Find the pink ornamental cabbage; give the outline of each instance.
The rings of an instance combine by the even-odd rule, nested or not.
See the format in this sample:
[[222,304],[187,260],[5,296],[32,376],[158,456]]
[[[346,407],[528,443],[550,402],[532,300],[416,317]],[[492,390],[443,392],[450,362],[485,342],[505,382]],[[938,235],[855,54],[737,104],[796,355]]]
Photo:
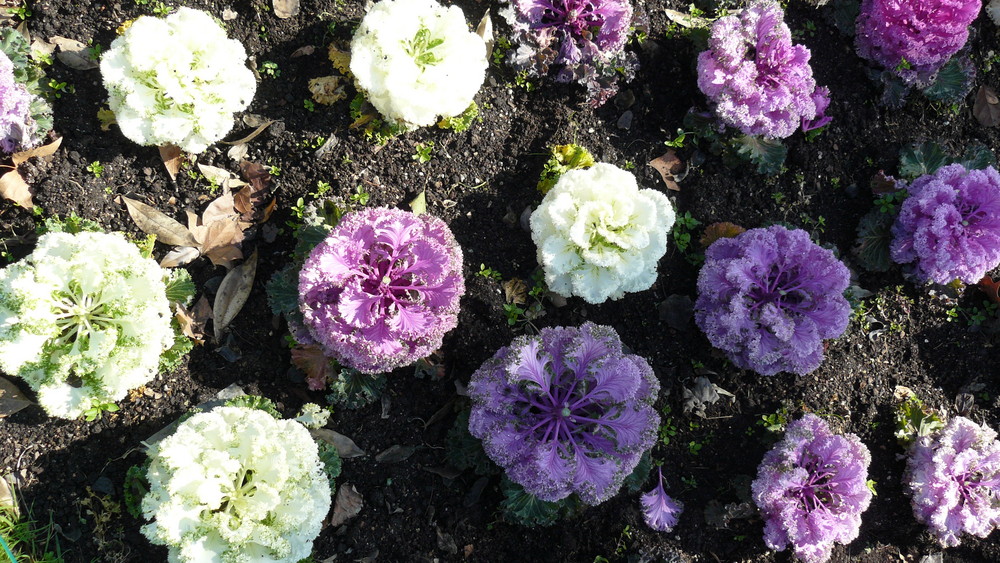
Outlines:
[[612,327],[587,323],[578,328],[567,327],[545,328],[536,336],[522,336],[500,350],[472,375],[468,389],[472,404],[468,431],[481,440],[488,456],[528,493],[544,501],[558,501],[576,492],[582,502],[595,506],[613,496],[655,442],[659,418],[653,406],[660,386],[649,364],[641,357],[623,352],[619,336]]
[[832,433],[826,422],[812,414],[806,414],[800,419],[789,424],[784,437],[764,457],[752,486],[752,495],[765,520],[764,541],[770,549],[782,551],[790,544],[797,559],[810,563],[821,563],[829,560],[834,543],[848,544],[858,536],[862,514],[869,506],[873,494],[867,486],[868,467],[871,459],[867,447],[853,434],[839,435]]
[[513,41],[519,47],[510,54],[511,64],[517,69],[526,71],[533,76],[546,76],[552,73],[557,82],[577,82],[587,87],[590,102],[593,107],[600,106],[617,92],[617,79],[621,74],[627,82],[633,77],[638,64],[635,55],[624,50],[631,28],[635,23],[633,6],[629,0],[508,0],[511,6],[501,12],[514,30]]
[[930,436],[919,437],[909,451],[904,481],[912,496],[913,509],[917,520],[927,525],[941,544],[947,548],[960,545],[960,536],[965,532],[985,539],[1000,523],[1000,442],[995,431],[985,425],[981,426],[961,416],[951,419],[945,428]]
[[908,85],[924,87],[932,83],[935,75],[953,55],[963,48],[968,38],[968,28],[980,12],[981,0],[863,0],[856,24],[856,47],[859,55],[883,67],[903,79]]
[[749,135],[783,139],[791,135],[801,126],[805,131],[825,126],[832,118],[823,115],[829,104],[828,88],[817,86],[809,63],[811,52],[803,45],[793,45],[790,30],[784,22],[784,12],[775,1],[761,1],[752,4],[739,14],[720,18],[712,24],[708,50],[698,56],[698,87],[715,105],[715,112],[721,121]]
[[347,213],[321,244],[311,251],[302,268],[299,279],[299,305],[310,335],[326,353],[345,365],[366,373],[379,373],[409,364],[441,347],[443,335],[456,326],[460,298],[464,293],[461,251],[447,225],[438,218],[387,208],[376,208]]
[[699,296],[695,304],[695,320],[714,347],[722,349],[736,366],[765,375],[786,371],[802,375],[817,369],[823,358],[823,340],[840,336],[848,326],[851,309],[843,294],[849,285],[850,273],[846,266],[829,251],[813,243],[805,231],[775,225],[765,229],[751,229],[735,237],[718,239],[706,250],[704,263],[697,282]]
[[30,108],[32,97],[24,85],[17,83],[14,76],[14,69],[13,64],[6,54],[0,51],[0,149],[7,153],[12,153],[29,148],[34,144],[32,137],[35,135],[37,127],[31,116]]
[[947,284],[957,279],[969,284],[976,283],[990,270],[1000,264],[1000,174],[991,166],[981,170],[967,170],[958,163],[939,168],[935,173],[919,177],[908,186],[909,197],[904,201],[892,229],[891,257],[896,263],[912,265],[912,274],[918,281]]
[[673,499],[666,494],[663,485],[662,468],[659,468],[659,479],[657,487],[641,496],[640,500],[643,508],[643,515],[645,523],[653,530],[664,532],[670,532],[676,525],[683,508],[683,503]]

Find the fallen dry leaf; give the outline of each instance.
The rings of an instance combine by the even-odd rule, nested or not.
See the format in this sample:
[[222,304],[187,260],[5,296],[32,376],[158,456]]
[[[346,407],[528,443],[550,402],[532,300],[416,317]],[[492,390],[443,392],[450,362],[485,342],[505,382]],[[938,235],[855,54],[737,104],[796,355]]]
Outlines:
[[335,527],[339,526],[359,514],[363,506],[363,499],[353,484],[343,483],[338,489],[333,508],[333,513],[329,522],[330,526]]
[[33,209],[32,195],[28,185],[21,176],[19,172],[15,169],[7,172],[0,176],[0,197],[7,199],[26,209]]
[[56,58],[65,65],[75,70],[90,70],[99,67],[99,62],[91,57],[91,51],[83,42],[73,39],[60,36],[54,36],[49,38],[49,42],[53,44],[57,47]]
[[686,13],[669,9],[665,9],[664,12],[668,19],[681,26],[687,28],[706,28],[711,24],[711,20],[701,17],[691,15]]
[[351,59],[350,52],[342,50],[332,43],[328,50],[328,58],[333,64],[334,68],[346,76],[350,76],[350,61]]
[[329,105],[346,98],[345,85],[341,83],[342,76],[336,76],[334,75],[314,78],[309,81],[308,86],[313,101],[320,104]]
[[680,191],[680,187],[677,182],[682,179],[687,173],[681,174],[685,169],[683,162],[676,156],[676,153],[672,148],[664,154],[652,160],[648,164],[660,173],[668,189],[675,191]]
[[159,265],[163,268],[171,268],[186,265],[202,255],[198,248],[186,246],[180,246],[167,253],[161,261]]
[[238,194],[236,208],[241,214],[241,220],[248,222],[265,222],[270,215],[266,210],[264,204],[270,194],[272,178],[268,168],[262,165],[248,161],[240,161],[240,172],[247,185]]
[[326,388],[327,382],[334,374],[332,368],[330,358],[324,355],[322,350],[317,346],[307,346],[297,345],[291,349],[291,363],[305,373],[307,385],[311,390],[321,390]]
[[738,225],[728,222],[717,222],[706,227],[699,241],[702,248],[706,248],[720,238],[731,238],[735,237],[746,230],[746,229]]
[[238,13],[229,8],[225,8],[222,13],[222,21],[230,21],[235,19],[238,17]]
[[100,108],[97,113],[97,117],[100,123],[100,127],[102,131],[110,131],[111,126],[117,123],[115,113],[107,108]]
[[230,271],[223,280],[217,292],[213,306],[213,321],[214,335],[217,342],[221,340],[221,336],[224,331],[238,314],[246,302],[252,289],[256,271],[258,255],[256,250],[244,263]]
[[992,87],[985,85],[981,85],[977,93],[975,101],[972,110],[974,116],[979,123],[985,127],[992,127],[1000,124],[1000,98]]
[[513,278],[510,280],[502,283],[505,296],[505,302],[521,305],[525,304],[528,290],[527,284],[522,280],[518,278]]
[[349,459],[367,456],[366,452],[359,448],[352,439],[335,431],[323,428],[309,430],[310,434],[315,438],[323,441],[333,446],[337,451],[339,456],[343,459]]
[[177,221],[154,208],[141,202],[125,197],[121,197],[129,213],[139,228],[148,234],[156,235],[157,239],[164,243],[176,246],[191,246],[196,247],[200,245],[190,231]]
[[45,145],[28,150],[15,153],[11,156],[15,168],[31,158],[41,158],[49,156],[55,153],[61,145],[63,138],[61,137]]
[[32,404],[12,382],[0,376],[0,418],[11,415],[23,409]]
[[203,295],[195,305],[192,310],[188,311],[182,304],[177,304],[177,310],[175,317],[183,334],[199,345],[204,344],[204,331],[208,320],[212,318],[212,309],[208,302],[207,298]]
[[273,0],[273,7],[275,16],[282,19],[286,19],[298,15],[300,10],[299,0]]
[[291,53],[290,58],[299,58],[297,57],[312,55],[315,51],[315,46],[311,45],[306,45],[297,49]]
[[220,144],[235,145],[245,144],[256,138],[258,136],[271,125],[277,121],[275,120],[268,120],[258,125],[255,130],[246,136],[235,141],[219,141]]
[[378,463],[396,463],[407,460],[416,451],[416,447],[412,446],[403,446],[395,444],[375,456],[375,461]]
[[248,145],[245,143],[240,143],[232,146],[227,152],[227,156],[233,160],[238,161],[243,160],[246,156],[248,152]]
[[993,280],[991,276],[986,275],[976,284],[987,296],[993,303],[1000,303],[1000,280]]
[[487,59],[490,59],[494,46],[494,37],[492,21],[488,9],[477,26],[476,32],[483,40],[485,44],[486,54]]
[[7,510],[12,513],[16,519],[19,515],[19,507],[16,501],[9,485],[4,477],[0,476],[0,507]]
[[179,147],[171,145],[167,145],[165,146],[160,146],[159,151],[162,161],[172,181],[174,181],[180,169],[182,161],[182,152]]
[[880,195],[896,192],[899,188],[896,181],[893,177],[887,175],[881,170],[873,176],[870,181],[869,184],[873,194]]
[[33,59],[37,61],[39,56],[44,57],[54,54],[56,48],[55,44],[43,40],[39,38],[33,38],[30,45],[30,51]]

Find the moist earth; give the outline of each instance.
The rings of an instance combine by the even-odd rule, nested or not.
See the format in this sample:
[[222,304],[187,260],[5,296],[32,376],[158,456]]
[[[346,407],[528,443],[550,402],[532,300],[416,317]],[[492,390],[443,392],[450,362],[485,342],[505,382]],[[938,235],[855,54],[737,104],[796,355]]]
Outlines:
[[[365,500],[360,514],[338,527],[327,526],[315,542],[315,561],[788,561],[789,554],[769,552],[762,540],[762,520],[752,515],[720,524],[719,513],[746,500],[758,462],[777,438],[761,420],[779,412],[820,414],[840,431],[856,433],[872,451],[871,475],[877,491],[854,543],[834,547],[832,561],[914,561],[942,551],[913,515],[900,479],[905,465],[893,436],[894,390],[905,385],[932,406],[955,414],[958,394],[971,393],[975,402],[962,412],[981,423],[1000,424],[1000,387],[994,362],[996,337],[969,319],[986,297],[972,286],[955,302],[908,283],[898,270],[872,275],[855,266],[850,253],[857,224],[873,202],[869,182],[880,171],[895,173],[901,147],[932,140],[957,153],[976,143],[1000,149],[998,131],[981,126],[970,112],[977,87],[1000,79],[986,64],[999,49],[997,27],[983,15],[974,23],[970,51],[979,71],[972,93],[954,107],[913,96],[899,111],[885,108],[849,38],[834,26],[831,8],[791,1],[787,20],[798,41],[810,47],[816,82],[830,87],[832,125],[810,143],[800,133],[788,139],[786,170],[774,177],[759,176],[748,163],[732,167],[704,147],[688,141],[677,153],[692,168],[672,192],[647,162],[663,154],[689,109],[706,107],[695,81],[696,46],[671,27],[664,9],[687,11],[687,1],[655,0],[644,3],[651,22],[646,42],[629,44],[642,62],[637,77],[601,109],[588,108],[581,87],[548,83],[523,88],[506,65],[491,64],[478,100],[481,119],[463,134],[430,128],[403,135],[380,148],[350,128],[349,99],[308,109],[308,79],[335,73],[325,53],[331,42],[345,49],[364,8],[360,2],[302,0],[300,15],[279,20],[268,2],[185,2],[220,16],[226,7],[237,14],[224,24],[260,66],[276,62],[280,77],[263,73],[255,99],[245,114],[277,121],[249,144],[248,160],[272,167],[276,212],[243,250],[259,252],[257,275],[249,299],[221,343],[209,339],[184,361],[95,422],[53,420],[34,405],[0,421],[0,472],[12,475],[34,518],[54,525],[67,561],[164,561],[166,550],[148,543],[122,505],[125,470],[145,459],[140,442],[231,384],[271,399],[289,416],[305,402],[324,402],[324,394],[307,390],[302,373],[291,367],[285,325],[267,307],[264,283],[291,260],[293,205],[313,199],[318,180],[331,184],[329,195],[371,194],[367,205],[401,207],[425,191],[428,211],[447,221],[464,250],[467,288],[458,325],[443,341],[439,377],[415,378],[412,367],[391,373],[382,401],[356,410],[337,408],[329,426],[352,438],[369,455],[345,461],[338,486],[354,486]],[[633,352],[648,359],[663,386],[657,402],[669,437],[651,452],[663,465],[669,493],[687,506],[672,533],[654,533],[643,524],[636,493],[625,493],[548,528],[525,529],[503,519],[499,478],[446,472],[445,438],[465,400],[456,393],[480,364],[516,336],[547,326],[578,325],[585,321],[613,325]],[[857,285],[873,293],[842,337],[828,343],[825,362],[812,374],[765,377],[734,367],[713,349],[678,303],[695,297],[697,239],[705,225],[725,220],[750,228],[780,222],[808,229],[819,242],[836,249],[858,273]],[[544,316],[509,325],[502,282],[477,275],[482,267],[529,282],[537,267],[534,247],[519,218],[542,198],[535,187],[550,145],[574,142],[588,147],[598,160],[633,169],[641,186],[667,192],[679,212],[699,220],[687,252],[671,244],[653,288],[599,305],[543,300]],[[172,182],[155,148],[134,145],[114,127],[104,132],[96,114],[107,102],[98,71],[74,71],[57,62],[46,73],[73,88],[54,100],[55,134],[64,140],[54,156],[21,167],[35,194],[36,213],[0,201],[0,220],[6,249],[15,260],[30,252],[36,224],[42,217],[75,213],[105,227],[141,236],[118,196],[136,198],[182,220],[185,208],[201,212],[213,197],[208,184],[183,172]],[[32,1],[27,26],[36,37],[64,36],[108,47],[122,22],[153,11],[149,1],[93,2]],[[700,417],[682,411],[682,389],[701,373],[730,393]],[[965,537],[961,546],[944,551],[946,561],[998,561],[1000,552],[995,535],[985,540]],[[211,299],[226,271],[203,258],[187,266],[200,291]],[[490,10],[498,36],[509,34],[495,3],[459,0],[471,23]],[[238,170],[220,143],[198,157],[200,163]],[[394,445],[416,448],[404,461],[378,463],[374,456]],[[417,143],[434,143],[431,161],[414,160]],[[237,139],[254,128],[240,123],[228,138]],[[95,160],[105,166],[99,178],[85,168]],[[157,244],[158,259],[170,249]]]

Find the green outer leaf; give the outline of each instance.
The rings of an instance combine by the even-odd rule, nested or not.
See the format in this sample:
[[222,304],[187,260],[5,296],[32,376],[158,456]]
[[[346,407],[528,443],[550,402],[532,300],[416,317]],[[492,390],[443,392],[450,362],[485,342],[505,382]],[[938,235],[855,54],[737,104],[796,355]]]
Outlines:
[[298,310],[298,279],[302,264],[296,261],[288,265],[284,268],[274,273],[265,286],[268,302],[272,311],[276,315],[287,315]]
[[955,55],[938,72],[933,83],[928,87],[922,90],[923,94],[929,99],[949,103],[961,102],[969,92],[975,79],[975,68],[966,55]]
[[276,419],[281,420],[282,416],[278,411],[273,401],[265,397],[253,395],[241,395],[227,400],[224,404],[225,406],[250,408],[264,411],[272,416]]
[[105,232],[103,228],[97,223],[91,220],[82,218],[72,212],[62,219],[57,216],[47,217],[44,222],[38,225],[36,229],[38,235],[51,232],[65,232],[70,234],[74,234],[82,232]]
[[191,278],[190,274],[185,269],[173,269],[168,271],[166,282],[166,297],[171,304],[181,304],[185,306],[189,305],[193,299],[196,292],[196,287]]
[[330,487],[332,493],[336,490],[335,479],[340,475],[342,468],[342,461],[336,449],[333,445],[321,440],[316,440],[320,461],[322,462]]
[[954,162],[961,164],[967,169],[971,170],[976,169],[983,169],[996,164],[997,160],[995,154],[986,146],[981,144],[977,144],[968,147],[962,157]]
[[158,369],[158,373],[170,373],[177,369],[186,355],[193,349],[193,342],[186,336],[182,332],[176,318],[172,318],[171,322],[174,338],[173,345],[167,350],[162,353],[159,360]]
[[142,514],[141,505],[142,500],[149,491],[149,484],[146,476],[150,461],[148,458],[142,465],[133,465],[127,471],[124,480],[123,487],[124,505],[129,514],[136,518],[141,518]]
[[927,141],[921,144],[914,144],[903,148],[900,152],[900,157],[899,175],[911,180],[923,175],[935,173],[941,167],[951,163],[952,161],[939,145],[932,141]]
[[482,442],[470,434],[468,429],[469,423],[470,409],[464,409],[457,417],[452,427],[447,433],[445,451],[448,462],[459,470],[473,469],[477,474],[485,476],[498,474],[501,470],[488,456],[482,446]]
[[890,257],[890,246],[892,238],[891,229],[896,214],[884,213],[877,208],[869,211],[861,220],[857,229],[858,237],[856,245],[853,250],[861,266],[872,272],[884,272],[889,270],[893,264]]
[[778,140],[748,135],[744,135],[735,139],[733,143],[738,155],[744,159],[756,164],[758,173],[766,175],[776,175],[780,173],[787,155],[787,148]]
[[386,384],[385,374],[368,375],[353,369],[342,367],[337,377],[332,380],[329,385],[329,393],[326,398],[328,402],[338,404],[349,409],[357,409],[370,404],[379,399]]
[[550,526],[560,519],[574,515],[582,509],[583,505],[574,494],[566,498],[556,502],[543,501],[525,491],[522,486],[513,482],[504,475],[501,487],[505,497],[501,504],[505,518],[512,522],[528,527],[541,526]]
[[634,471],[623,481],[623,485],[629,492],[633,493],[638,492],[648,478],[653,466],[652,459],[650,452],[646,451],[642,456]]

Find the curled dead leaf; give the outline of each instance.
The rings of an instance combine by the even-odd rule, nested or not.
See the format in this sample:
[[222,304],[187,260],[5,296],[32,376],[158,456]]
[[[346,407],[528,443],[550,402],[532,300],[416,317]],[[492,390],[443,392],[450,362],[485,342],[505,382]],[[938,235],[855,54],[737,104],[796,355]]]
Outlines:
[[256,138],[258,136],[271,125],[277,121],[275,120],[268,120],[261,124],[252,132],[246,136],[236,141],[219,141],[220,144],[235,145],[245,144]]
[[738,225],[728,222],[717,222],[706,227],[699,241],[702,248],[706,248],[720,238],[733,238],[744,232],[746,229]]
[[300,10],[299,0],[273,0],[273,7],[275,16],[282,19],[286,19],[298,15]]
[[325,105],[330,105],[342,99],[346,98],[345,87],[341,82],[342,76],[325,76],[311,79],[308,84],[308,88],[311,94],[313,101]]
[[683,179],[686,175],[686,168],[674,150],[670,149],[664,154],[652,160],[648,164],[660,173],[668,189],[675,191],[680,191],[679,181]]
[[339,456],[343,459],[348,459],[366,456],[366,452],[359,448],[352,439],[335,431],[325,428],[309,429],[310,434],[316,439],[321,440],[333,446],[337,451]]
[[213,321],[214,335],[217,342],[221,340],[222,333],[230,324],[240,311],[246,302],[252,289],[256,271],[258,256],[256,250],[244,263],[230,271],[223,280],[217,292],[213,306]]
[[57,47],[56,58],[65,65],[75,70],[89,70],[97,68],[99,65],[98,61],[91,57],[91,51],[83,42],[73,39],[60,36],[54,36],[49,38],[49,42],[53,44]]
[[351,59],[350,52],[339,49],[336,45],[331,44],[328,50],[328,57],[333,64],[334,68],[346,76],[350,76],[350,61]]
[[0,197],[7,199],[26,209],[33,209],[32,195],[28,185],[21,176],[19,172],[15,169],[7,172],[0,176]]
[[483,40],[485,45],[487,61],[489,60],[492,54],[494,46],[494,37],[492,21],[489,11],[487,11],[477,26],[476,32]]
[[299,58],[297,57],[312,55],[315,51],[316,47],[312,45],[304,45],[291,53],[290,58]]
[[198,247],[199,243],[190,231],[180,223],[151,206],[130,198],[122,197],[128,211],[138,227],[148,234],[153,234],[162,242],[176,246],[187,246]]
[[205,327],[208,320],[212,318],[212,309],[208,302],[207,298],[203,295],[196,304],[192,310],[188,311],[182,304],[178,303],[175,317],[183,334],[199,345],[203,344]]
[[329,522],[330,526],[335,527],[339,526],[358,515],[363,507],[363,499],[353,484],[343,483],[338,489],[333,508],[333,513]]
[[11,156],[13,164],[16,167],[31,158],[41,158],[49,156],[55,153],[61,145],[63,138],[61,137],[45,145],[28,150],[15,153]]
[[163,268],[171,268],[185,265],[191,262],[201,256],[201,252],[198,248],[187,246],[182,246],[174,249],[167,253],[161,261],[159,265]]
[[172,181],[174,181],[180,169],[182,162],[182,152],[179,147],[171,145],[167,145],[158,147],[162,162]]
[[974,116],[980,124],[986,127],[992,127],[1000,125],[1000,98],[995,90],[991,87],[987,85],[981,85],[977,93],[972,110]]
[[526,302],[528,288],[526,283],[522,280],[518,278],[513,278],[510,280],[502,283],[506,303],[511,303],[521,305],[525,304]]
[[0,376],[0,418],[11,415],[23,409],[32,404],[13,383]]

